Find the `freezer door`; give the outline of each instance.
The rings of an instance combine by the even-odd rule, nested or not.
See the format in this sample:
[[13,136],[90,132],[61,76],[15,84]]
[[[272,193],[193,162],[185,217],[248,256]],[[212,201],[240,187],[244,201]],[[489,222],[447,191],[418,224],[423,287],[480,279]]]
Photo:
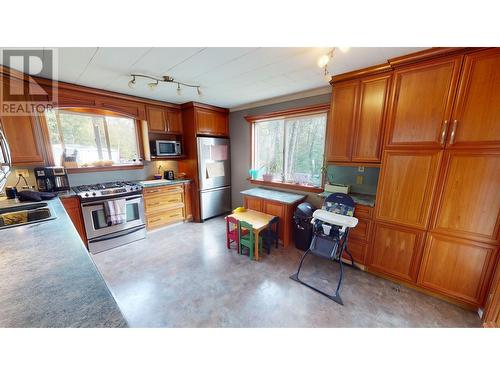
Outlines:
[[203,191],[200,191],[201,220],[203,220],[226,213],[231,211],[231,186],[220,188]]
[[229,139],[221,138],[199,137],[197,139],[198,154],[200,190],[205,190],[231,185],[230,166],[230,148]]

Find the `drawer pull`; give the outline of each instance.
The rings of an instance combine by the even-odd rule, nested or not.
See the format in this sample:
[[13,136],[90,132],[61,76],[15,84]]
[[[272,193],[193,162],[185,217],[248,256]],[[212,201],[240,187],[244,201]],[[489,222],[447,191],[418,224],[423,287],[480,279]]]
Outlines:
[[172,215],[168,216],[170,217],[177,217],[181,215],[179,214],[174,214]]
[[150,219],[150,222],[156,222],[161,220],[161,218],[153,218],[155,219]]

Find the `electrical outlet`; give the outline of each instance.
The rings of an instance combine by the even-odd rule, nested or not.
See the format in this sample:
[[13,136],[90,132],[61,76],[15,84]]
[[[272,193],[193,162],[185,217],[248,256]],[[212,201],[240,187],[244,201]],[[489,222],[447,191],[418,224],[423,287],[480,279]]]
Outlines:
[[359,172],[363,173],[364,171],[364,166],[358,166],[358,172]]
[[27,169],[16,169],[15,171],[15,175],[19,177],[19,176],[23,176],[24,178],[28,178],[29,176],[29,170]]
[[361,175],[357,175],[356,178],[356,184],[360,185],[363,184],[363,176]]

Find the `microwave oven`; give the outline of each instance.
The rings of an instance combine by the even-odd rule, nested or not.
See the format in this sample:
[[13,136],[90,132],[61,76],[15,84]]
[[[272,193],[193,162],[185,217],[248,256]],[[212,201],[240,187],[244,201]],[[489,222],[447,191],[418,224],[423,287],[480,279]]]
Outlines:
[[156,156],[177,156],[181,155],[181,143],[177,141],[167,140],[156,140],[150,142],[151,155]]

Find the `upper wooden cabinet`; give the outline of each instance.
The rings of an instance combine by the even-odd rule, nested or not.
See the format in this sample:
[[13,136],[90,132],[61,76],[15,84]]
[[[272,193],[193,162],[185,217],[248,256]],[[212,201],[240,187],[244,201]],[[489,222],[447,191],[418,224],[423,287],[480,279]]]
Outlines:
[[426,229],[431,210],[431,203],[438,176],[442,151],[438,150],[385,150],[383,158],[377,195],[376,218],[384,221],[408,226],[420,229]]
[[497,250],[495,246],[483,244],[457,238],[433,234],[429,234],[427,238],[423,257],[418,278],[418,284],[432,290],[477,306],[482,306],[492,273]]
[[394,70],[392,87],[391,102],[388,117],[388,127],[386,141],[386,146],[404,146],[442,148],[445,144],[451,116],[454,98],[458,82],[463,55],[431,60]]
[[[24,115],[2,116],[1,119],[6,137],[10,147],[12,162],[15,165],[23,165],[44,164],[45,161],[43,149],[42,135],[36,119],[33,115]],[[2,79],[4,98],[8,98],[8,90],[7,85],[23,85],[22,81],[14,80]]]
[[326,145],[326,155],[327,161],[338,162],[380,162],[387,99],[391,74],[387,73],[338,83],[334,83],[333,87]]
[[207,109],[195,108],[195,114],[196,130],[197,134],[207,135],[228,136],[229,134],[228,119],[227,114]]
[[468,239],[491,243],[500,243],[500,149],[486,150],[479,149],[477,150],[447,150],[443,159],[443,164],[436,202],[434,208],[433,222],[431,228],[433,232],[451,235]]
[[182,134],[182,118],[180,110],[158,106],[148,105],[146,108],[147,116],[148,128],[150,132],[157,133],[163,133]]
[[458,91],[452,115],[447,147],[488,147],[500,145],[500,47],[465,55]]
[[358,81],[346,82],[337,84],[333,87],[327,136],[326,147],[326,157],[327,161],[338,161],[345,162],[350,161],[351,153],[352,136],[356,117],[356,113],[359,85]]

